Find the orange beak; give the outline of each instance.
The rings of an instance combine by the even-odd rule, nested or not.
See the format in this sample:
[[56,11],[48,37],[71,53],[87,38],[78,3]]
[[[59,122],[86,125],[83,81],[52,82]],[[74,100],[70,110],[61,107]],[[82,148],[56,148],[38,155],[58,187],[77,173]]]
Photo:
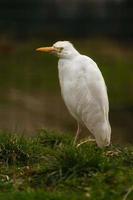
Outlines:
[[36,51],[44,52],[49,53],[57,50],[53,47],[39,47],[41,48],[37,48]]

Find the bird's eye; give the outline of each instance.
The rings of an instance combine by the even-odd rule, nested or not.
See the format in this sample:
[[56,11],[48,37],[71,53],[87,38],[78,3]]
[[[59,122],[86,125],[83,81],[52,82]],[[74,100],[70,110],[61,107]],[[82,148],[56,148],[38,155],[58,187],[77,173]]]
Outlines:
[[60,53],[63,49],[63,47],[61,47],[59,48],[58,49]]

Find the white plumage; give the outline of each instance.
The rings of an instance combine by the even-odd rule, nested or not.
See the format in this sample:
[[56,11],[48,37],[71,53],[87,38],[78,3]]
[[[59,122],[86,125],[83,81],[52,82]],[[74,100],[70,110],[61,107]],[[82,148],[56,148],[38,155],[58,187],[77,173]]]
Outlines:
[[[85,125],[94,136],[96,140],[97,145],[100,147],[108,146],[110,144],[111,130],[108,117],[109,110],[109,106],[107,92],[105,83],[102,75],[99,69],[94,61],[90,58],[84,55],[81,55],[73,46],[70,42],[66,41],[60,41],[55,43],[52,47],[42,47],[37,49],[38,51],[51,52],[55,54],[59,57],[58,68],[59,74],[59,78],[61,89],[62,96],[67,107],[72,116],[76,119],[78,123]],[[77,135],[80,133],[78,128]]]

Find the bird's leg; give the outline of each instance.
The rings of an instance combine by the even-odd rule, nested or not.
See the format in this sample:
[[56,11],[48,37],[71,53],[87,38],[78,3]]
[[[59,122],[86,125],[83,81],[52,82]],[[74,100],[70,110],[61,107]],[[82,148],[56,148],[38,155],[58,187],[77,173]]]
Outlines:
[[87,138],[89,139],[83,141],[79,143],[78,143],[76,147],[78,148],[79,147],[83,144],[87,143],[88,142],[95,142],[95,139],[91,138]]
[[73,145],[75,145],[80,132],[80,127],[78,121],[77,123],[78,127],[77,125],[77,130],[74,140]]

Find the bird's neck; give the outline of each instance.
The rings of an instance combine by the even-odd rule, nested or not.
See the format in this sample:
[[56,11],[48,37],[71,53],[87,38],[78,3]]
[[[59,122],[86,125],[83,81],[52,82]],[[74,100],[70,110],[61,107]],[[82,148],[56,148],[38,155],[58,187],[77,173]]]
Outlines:
[[69,51],[65,53],[63,53],[65,54],[61,56],[60,59],[72,59],[79,55],[79,52],[74,48],[72,48],[71,51]]

